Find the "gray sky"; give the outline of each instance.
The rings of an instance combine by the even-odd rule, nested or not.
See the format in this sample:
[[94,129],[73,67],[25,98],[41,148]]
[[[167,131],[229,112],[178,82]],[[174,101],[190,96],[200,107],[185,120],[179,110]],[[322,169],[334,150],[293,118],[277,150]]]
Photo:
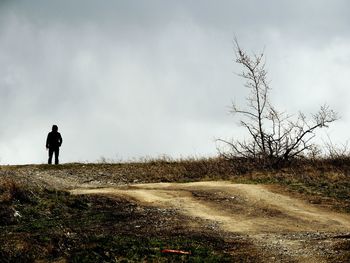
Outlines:
[[61,152],[61,162],[96,161],[102,156],[118,160],[166,154],[175,157],[194,157],[216,155],[215,138],[241,138],[245,135],[238,124],[238,120],[227,113],[232,100],[243,104],[246,92],[242,80],[233,73],[241,70],[234,62],[233,37],[237,36],[243,48],[258,52],[265,48],[269,78],[271,82],[271,100],[282,110],[294,113],[300,110],[311,114],[326,102],[343,117],[327,131],[336,144],[344,142],[349,138],[347,132],[350,127],[349,85],[350,81],[350,2],[337,0],[270,1],[202,0],[127,0],[123,1],[61,0],[54,1],[38,0],[26,1],[0,0],[0,164],[46,163],[47,158],[45,148],[45,139],[53,124],[57,124],[64,140]]

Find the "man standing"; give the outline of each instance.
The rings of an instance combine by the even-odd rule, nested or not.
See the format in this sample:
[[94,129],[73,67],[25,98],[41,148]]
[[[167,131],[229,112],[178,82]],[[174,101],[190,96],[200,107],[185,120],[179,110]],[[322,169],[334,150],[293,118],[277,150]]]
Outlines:
[[49,155],[48,164],[51,164],[52,162],[52,158],[54,152],[55,155],[55,164],[58,164],[59,162],[58,158],[59,156],[59,147],[60,147],[62,143],[62,139],[61,135],[58,131],[58,127],[57,125],[53,125],[52,127],[52,131],[48,133],[47,139],[46,142],[46,148],[48,149]]

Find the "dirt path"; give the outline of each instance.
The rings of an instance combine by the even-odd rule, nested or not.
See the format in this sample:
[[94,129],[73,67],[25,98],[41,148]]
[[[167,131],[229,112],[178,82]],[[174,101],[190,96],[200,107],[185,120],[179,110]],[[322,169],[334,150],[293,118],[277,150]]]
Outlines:
[[[287,257],[290,262],[327,262],[322,253],[322,247],[314,246],[315,240],[320,243],[322,233],[331,233],[337,235],[350,232],[350,215],[330,211],[311,205],[305,201],[296,199],[286,195],[275,193],[267,186],[261,185],[238,184],[222,181],[212,181],[208,182],[136,184],[120,187],[98,188],[82,188],[71,190],[71,194],[93,194],[116,195],[132,199],[145,205],[172,208],[181,213],[192,218],[197,218],[218,225],[221,232],[238,233],[248,236],[258,248],[268,251],[276,256],[276,262]],[[309,237],[314,235],[318,237],[313,239]]]

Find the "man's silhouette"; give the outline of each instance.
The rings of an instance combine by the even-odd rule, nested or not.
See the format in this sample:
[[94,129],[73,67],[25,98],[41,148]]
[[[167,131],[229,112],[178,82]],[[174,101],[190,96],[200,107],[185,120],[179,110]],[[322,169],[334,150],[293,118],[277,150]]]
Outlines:
[[57,125],[53,125],[52,127],[52,131],[48,133],[47,139],[46,142],[46,147],[48,150],[49,155],[48,164],[51,164],[52,162],[52,158],[54,152],[55,155],[55,164],[58,164],[59,162],[59,158],[58,160],[59,154],[59,147],[60,147],[62,143],[62,139],[61,135],[58,131],[58,127]]

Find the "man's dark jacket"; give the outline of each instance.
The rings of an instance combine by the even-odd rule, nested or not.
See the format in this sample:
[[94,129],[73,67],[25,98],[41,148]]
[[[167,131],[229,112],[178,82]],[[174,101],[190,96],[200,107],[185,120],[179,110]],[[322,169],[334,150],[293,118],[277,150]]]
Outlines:
[[46,143],[46,147],[52,149],[56,149],[60,147],[62,143],[62,138],[60,133],[56,131],[50,131],[47,137]]

